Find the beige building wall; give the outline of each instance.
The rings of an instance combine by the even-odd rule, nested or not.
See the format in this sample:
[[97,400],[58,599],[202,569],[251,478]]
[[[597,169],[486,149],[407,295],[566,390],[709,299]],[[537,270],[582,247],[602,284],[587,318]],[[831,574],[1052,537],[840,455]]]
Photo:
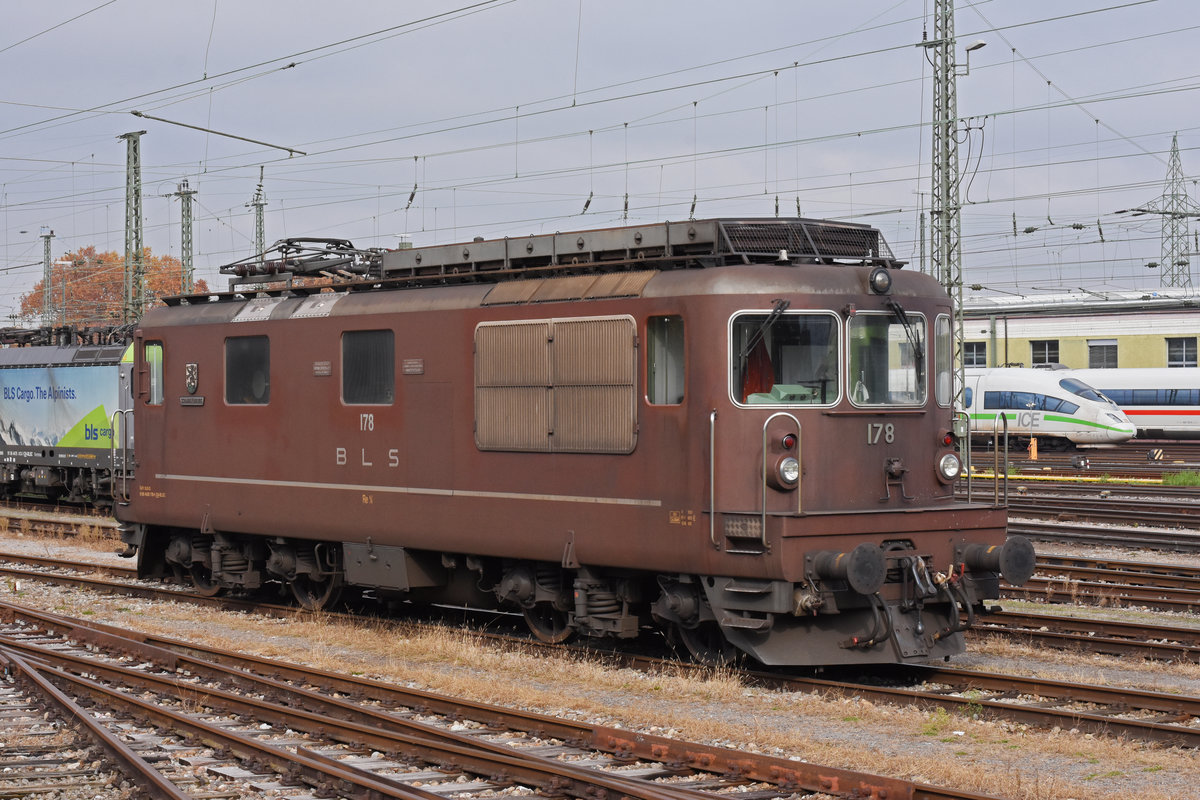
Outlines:
[[1070,368],[1089,368],[1089,344],[1107,340],[1116,342],[1118,367],[1168,367],[1168,338],[1200,338],[1200,309],[1171,312],[1137,312],[1088,316],[1012,316],[989,318],[972,317],[964,321],[964,340],[968,343],[984,343],[987,350],[987,366],[998,366],[1006,363],[1032,367],[1033,341],[1053,341],[1058,343],[1058,362]]

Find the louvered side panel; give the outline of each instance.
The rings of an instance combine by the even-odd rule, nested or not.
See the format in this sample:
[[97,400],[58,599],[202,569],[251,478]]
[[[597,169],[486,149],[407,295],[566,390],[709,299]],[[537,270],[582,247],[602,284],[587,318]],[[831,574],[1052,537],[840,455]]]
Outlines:
[[534,386],[545,387],[551,385],[549,334],[550,326],[548,321],[510,323],[485,323],[477,326],[475,340],[475,373],[477,386]]
[[476,443],[480,450],[500,450],[546,452],[551,451],[550,420],[552,391],[545,387],[477,387],[475,391]]
[[635,330],[632,318],[626,317],[555,320],[553,331],[553,382],[555,386],[590,385],[633,385],[635,368]]
[[631,386],[559,386],[554,391],[554,416],[556,423],[553,439],[554,452],[627,453],[634,451],[636,440],[634,397]]

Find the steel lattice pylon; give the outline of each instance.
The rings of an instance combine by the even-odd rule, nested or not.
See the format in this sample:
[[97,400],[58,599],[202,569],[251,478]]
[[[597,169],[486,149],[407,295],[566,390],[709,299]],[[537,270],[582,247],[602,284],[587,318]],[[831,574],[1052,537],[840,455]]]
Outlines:
[[246,207],[253,208],[255,215],[255,252],[258,256],[261,264],[265,247],[265,228],[264,209],[267,204],[263,187],[263,168],[260,166],[260,179],[254,196],[251,202],[247,203]]
[[185,178],[178,186],[175,195],[181,198],[181,259],[182,263],[181,294],[190,294],[194,287],[193,248],[193,227],[192,198],[198,191],[189,189],[188,183]]
[[127,146],[124,282],[122,321],[127,323],[139,319],[145,304],[141,165],[140,160],[140,138],[146,131],[125,133],[116,138],[126,140]]
[[1152,204],[1162,215],[1162,233],[1160,257],[1162,287],[1192,288],[1188,243],[1188,217],[1195,214],[1199,207],[1188,197],[1181,164],[1176,133],[1173,137],[1164,193],[1157,202]]
[[954,406],[961,409],[965,380],[963,353],[964,328],[962,305],[961,229],[958,184],[959,167],[956,131],[958,122],[957,113],[954,17],[953,0],[937,0],[934,12],[934,39],[925,45],[931,56],[933,68],[933,98],[934,102],[932,156],[931,256],[934,273],[952,299],[954,310]]
[[42,325],[47,328],[53,325],[52,275],[51,268],[51,241],[54,237],[54,231],[44,227],[40,235],[43,240],[43,266],[44,270],[42,293]]

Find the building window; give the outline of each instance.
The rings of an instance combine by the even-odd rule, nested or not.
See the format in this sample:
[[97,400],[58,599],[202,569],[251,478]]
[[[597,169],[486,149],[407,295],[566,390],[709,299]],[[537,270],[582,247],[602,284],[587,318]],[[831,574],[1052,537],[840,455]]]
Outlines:
[[966,342],[964,345],[964,351],[963,355],[965,367],[987,367],[987,346],[986,342]]
[[1097,339],[1088,341],[1089,362],[1088,367],[1094,369],[1118,368],[1117,357],[1117,341],[1113,339]]
[[392,330],[374,330],[370,331],[345,331],[342,337],[342,398],[346,404],[367,404],[390,405],[394,398],[394,335]]
[[268,337],[264,336],[230,337],[225,342],[225,399],[228,404],[268,404],[270,395],[270,358]]
[[1167,366],[1171,368],[1197,367],[1197,341],[1195,337],[1184,337],[1182,338],[1167,338]]
[[685,388],[684,353],[684,324],[681,316],[650,317],[647,323],[648,344],[647,361],[647,401],[652,404],[679,404],[683,400]]
[[1059,362],[1059,344],[1058,340],[1035,340],[1031,342],[1031,365],[1054,364]]

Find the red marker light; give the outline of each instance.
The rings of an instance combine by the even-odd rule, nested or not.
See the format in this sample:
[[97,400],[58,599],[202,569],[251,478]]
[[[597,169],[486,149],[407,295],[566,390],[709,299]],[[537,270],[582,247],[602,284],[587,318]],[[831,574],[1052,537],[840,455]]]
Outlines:
[[792,450],[796,445],[797,440],[795,435],[791,434],[786,434],[782,441],[782,445],[785,450]]

